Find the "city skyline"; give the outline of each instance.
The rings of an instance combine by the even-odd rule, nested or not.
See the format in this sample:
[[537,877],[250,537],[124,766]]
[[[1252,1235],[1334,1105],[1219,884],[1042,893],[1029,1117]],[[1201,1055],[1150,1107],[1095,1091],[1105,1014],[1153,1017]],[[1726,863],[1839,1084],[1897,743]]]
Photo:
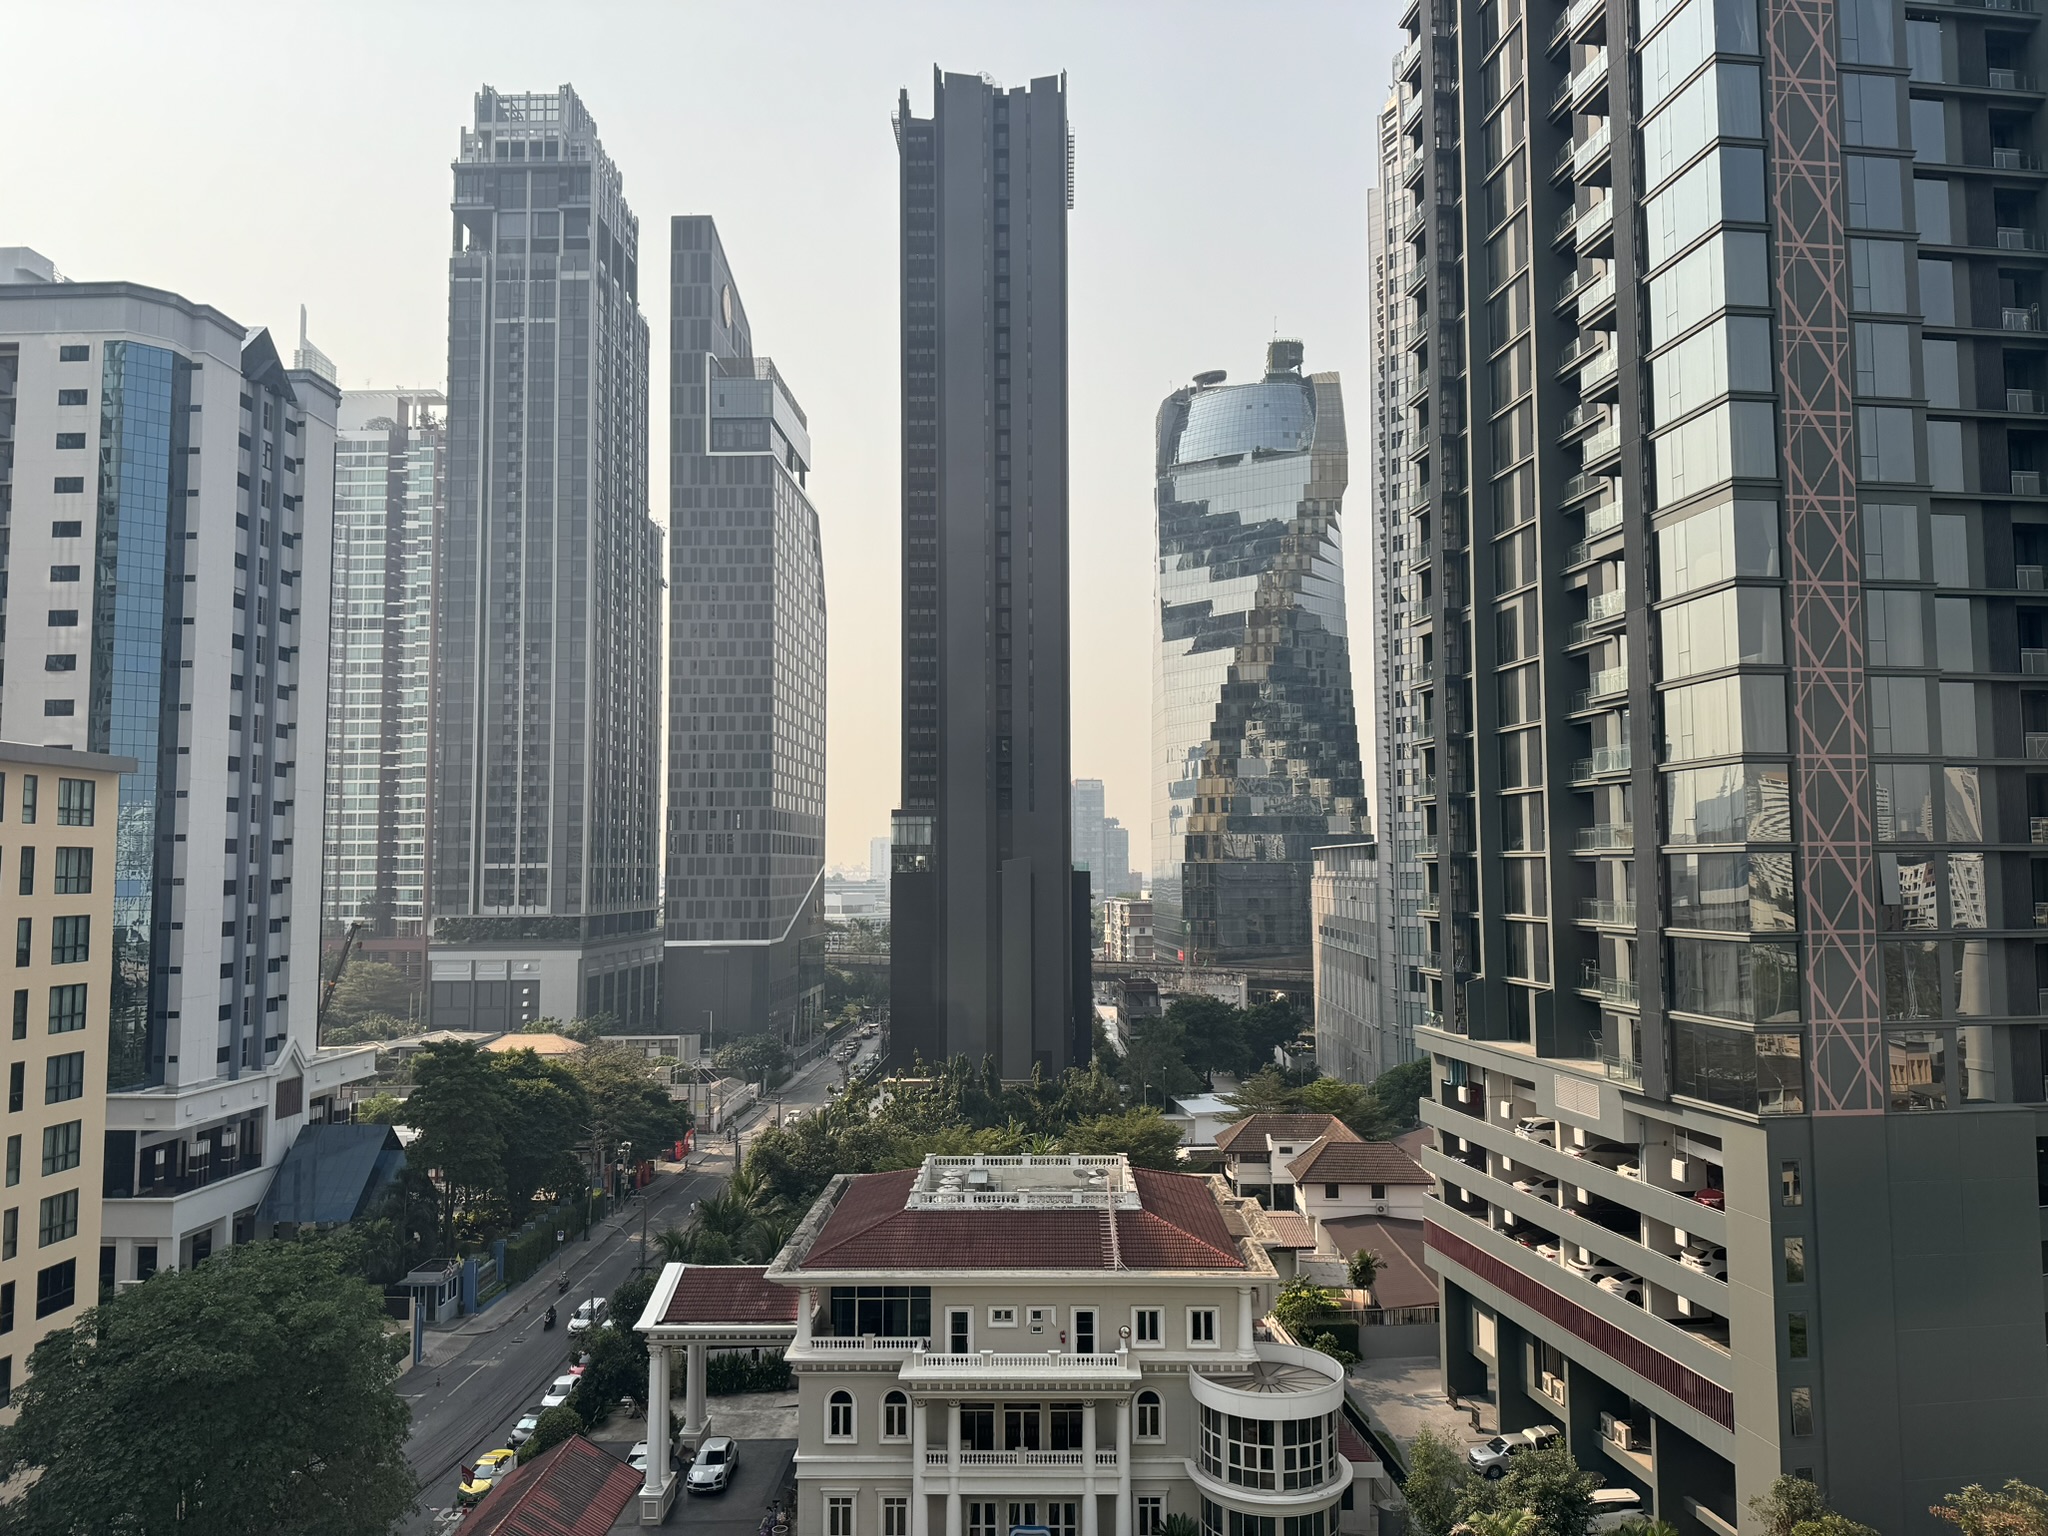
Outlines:
[[[991,70],[1008,84],[1060,67],[1069,73],[1077,147],[1073,312],[1073,526],[1090,544],[1070,581],[1076,654],[1143,654],[1150,622],[1152,417],[1158,398],[1197,372],[1258,354],[1274,334],[1314,336],[1317,367],[1366,378],[1363,191],[1333,198],[1327,187],[1370,182],[1372,121],[1350,98],[1381,91],[1397,40],[1388,18],[1336,4],[1290,7],[1290,27],[1238,36],[1227,6],[1180,8],[1174,37],[1160,38],[1142,13],[1048,4],[1018,15],[903,4],[884,28],[825,7],[783,7],[808,45],[749,63],[759,14],[693,13],[690,47],[733,60],[681,93],[668,88],[663,41],[683,29],[660,15],[644,24],[651,46],[621,53],[611,32],[584,38],[510,23],[481,44],[453,13],[407,17],[408,47],[395,57],[361,18],[288,17],[258,36],[216,92],[138,137],[133,126],[79,125],[104,201],[77,198],[74,169],[34,158],[11,167],[3,243],[35,246],[74,278],[137,277],[179,291],[233,294],[235,315],[290,317],[302,301],[346,388],[445,388],[447,167],[469,100],[482,82],[529,91],[573,83],[599,122],[646,232],[679,213],[714,214],[754,311],[774,317],[772,348],[818,427],[814,475],[836,644],[829,659],[827,864],[859,865],[896,801],[896,456],[893,303],[896,254],[889,110],[899,86],[941,67]],[[261,171],[274,149],[243,142],[241,110],[215,115],[213,98],[293,116],[346,80],[358,129],[275,148],[277,175],[333,189],[334,206],[376,206],[375,226],[332,224],[302,248],[271,214],[230,208],[168,246],[148,233],[177,220],[182,198],[167,167],[231,155]],[[1132,832],[1132,866],[1148,868],[1148,723],[1122,706],[1123,678],[1083,667],[1074,675],[1074,772],[1106,780],[1110,805]],[[141,98],[166,54],[189,51],[194,30],[124,13],[95,69]],[[1168,154],[1204,164],[1231,182],[1239,213],[1206,229],[1198,259],[1181,248],[1186,200],[1157,169]],[[737,153],[703,158],[676,153],[772,92],[807,104],[801,114],[765,114]],[[0,110],[18,130],[72,109],[42,81],[25,81]],[[1318,144],[1317,157],[1275,155],[1278,135],[1244,125],[1284,110],[1291,138]],[[74,22],[21,17],[20,46],[55,50]],[[642,308],[657,338],[668,324],[666,284],[643,282]],[[669,359],[657,343],[649,370],[658,446]],[[667,456],[657,445],[650,467],[650,504],[665,524]],[[1354,625],[1362,634],[1369,574],[1358,561],[1348,575]],[[1358,645],[1352,662],[1359,687],[1370,677],[1370,651]],[[1270,250],[1257,232],[1279,222],[1293,234]],[[195,51],[188,66],[207,75],[217,61]],[[1200,109],[1204,97],[1233,103],[1228,113]]]

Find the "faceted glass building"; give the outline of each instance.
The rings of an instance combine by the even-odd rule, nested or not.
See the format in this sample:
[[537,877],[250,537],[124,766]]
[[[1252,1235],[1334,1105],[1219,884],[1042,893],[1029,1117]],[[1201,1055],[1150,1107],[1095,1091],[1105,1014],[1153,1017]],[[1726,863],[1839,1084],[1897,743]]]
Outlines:
[[447,517],[437,553],[432,793],[432,1018],[437,1027],[507,1029],[539,1018],[606,1017],[637,1030],[653,1026],[659,985],[660,535],[646,507],[648,329],[638,304],[638,222],[581,99],[568,87],[543,95],[480,91],[455,164],[449,322]]
[[427,737],[434,549],[445,449],[445,397],[438,391],[346,391],[342,400],[335,446],[335,495],[325,780],[327,841],[323,877],[323,933],[330,938],[361,922],[359,945],[365,954],[421,974],[424,958]]
[[1270,346],[1264,378],[1228,387],[1221,371],[1202,375],[1162,403],[1157,431],[1158,609],[1153,738],[1153,890],[1156,950],[1162,958],[1202,966],[1266,966],[1307,971],[1311,963],[1310,882],[1315,844],[1355,838],[1366,819],[1351,677],[1338,525],[1348,472],[1342,396],[1336,374],[1303,375],[1301,343],[1280,341]]
[[671,409],[670,656],[664,990],[667,1028],[676,1032],[775,1033],[799,1042],[816,1029],[823,998],[826,614],[819,518],[805,490],[811,452],[807,419],[774,363],[753,353],[750,325],[713,219],[693,214],[671,224]]
[[1445,1386],[1513,1428],[1545,1421],[1682,1531],[1753,1530],[1748,1503],[1782,1473],[1810,1474],[1844,1513],[1887,1533],[1941,1530],[1927,1507],[1968,1482],[2048,1481],[2048,1354],[2041,1272],[2048,1141],[2042,1001],[2047,998],[2048,628],[2042,285],[2048,279],[2039,18],[2032,0],[1967,5],[1893,0],[1578,0],[1568,5],[1412,0],[1391,115],[1382,346],[1405,354],[1399,467],[1409,646],[1385,658],[1420,723],[1394,790],[1420,818],[1427,1013],[1418,1042],[1433,1060],[1430,1259],[1441,1279]]

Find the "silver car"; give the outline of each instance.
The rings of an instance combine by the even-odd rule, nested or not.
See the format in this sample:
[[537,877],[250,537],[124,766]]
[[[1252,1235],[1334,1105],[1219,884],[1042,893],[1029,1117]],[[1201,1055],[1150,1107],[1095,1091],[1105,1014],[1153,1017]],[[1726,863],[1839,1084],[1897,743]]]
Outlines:
[[737,1461],[738,1445],[731,1437],[715,1436],[703,1441],[684,1481],[690,1493],[722,1492],[727,1488]]

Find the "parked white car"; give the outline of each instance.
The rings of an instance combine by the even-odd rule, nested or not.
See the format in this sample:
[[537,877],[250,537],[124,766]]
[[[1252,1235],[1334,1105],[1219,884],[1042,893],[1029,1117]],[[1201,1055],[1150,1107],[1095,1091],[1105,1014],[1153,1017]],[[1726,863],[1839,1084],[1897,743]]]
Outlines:
[[1531,1450],[1541,1449],[1560,1440],[1561,1432],[1555,1425],[1541,1424],[1512,1434],[1496,1437],[1468,1449],[1468,1461],[1473,1470],[1489,1480],[1505,1476],[1512,1458]]
[[569,1333],[573,1335],[586,1332],[604,1320],[608,1310],[608,1304],[604,1298],[596,1297],[587,1300],[578,1306],[567,1325]]
[[1546,1175],[1527,1175],[1515,1180],[1513,1186],[1518,1192],[1552,1202],[1556,1201],[1559,1189],[1559,1180]]
[[730,1437],[714,1436],[703,1440],[685,1478],[686,1489],[691,1493],[722,1492],[728,1485],[737,1460],[738,1446]]
[[1717,1244],[1699,1247],[1689,1247],[1678,1255],[1680,1262],[1690,1268],[1717,1279],[1726,1281],[1728,1272],[1726,1248]]
[[1593,1512],[1587,1527],[1590,1536],[1621,1530],[1643,1519],[1644,1512],[1640,1496],[1631,1488],[1600,1488],[1592,1493]]
[[1557,1123],[1554,1119],[1533,1118],[1520,1121],[1513,1132],[1518,1137],[1554,1145],[1556,1141]]
[[1633,1305],[1643,1306],[1646,1289],[1644,1282],[1638,1277],[1625,1273],[1602,1275],[1594,1281],[1597,1287]]
[[564,1404],[576,1385],[578,1378],[572,1374],[565,1374],[556,1378],[542,1398],[540,1406],[543,1411]]

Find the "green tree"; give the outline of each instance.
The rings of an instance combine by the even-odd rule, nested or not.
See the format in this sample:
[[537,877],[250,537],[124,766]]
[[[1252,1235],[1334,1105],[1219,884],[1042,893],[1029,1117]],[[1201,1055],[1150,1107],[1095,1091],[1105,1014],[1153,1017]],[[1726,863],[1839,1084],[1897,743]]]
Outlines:
[[1461,1450],[1452,1440],[1427,1428],[1411,1444],[1408,1454],[1408,1473],[1402,1488],[1411,1519],[1419,1536],[1448,1536],[1458,1521],[1468,1488],[1479,1481],[1472,1473]]
[[400,1039],[416,1032],[419,1026],[416,1019],[373,1012],[345,1022],[323,1024],[322,1040],[325,1045],[336,1046]]
[[437,1042],[420,1051],[414,1059],[414,1090],[406,1101],[402,1122],[421,1132],[409,1152],[409,1162],[434,1172],[443,1197],[442,1228],[445,1245],[453,1249],[456,1211],[465,1202],[502,1190],[505,1179],[505,1106],[500,1075],[490,1055],[465,1042]]
[[788,1066],[789,1053],[779,1037],[768,1032],[744,1036],[722,1048],[715,1057],[714,1064],[719,1071],[744,1081],[758,1082],[765,1094],[771,1077]]
[[1183,1025],[1170,1015],[1133,1019],[1128,1030],[1128,1049],[1118,1069],[1118,1077],[1142,1104],[1161,1102],[1198,1089],[1201,1080],[1187,1062],[1187,1044]]
[[1078,1123],[1061,1141],[1062,1150],[1070,1154],[1093,1155],[1125,1154],[1133,1165],[1156,1169],[1174,1169],[1179,1163],[1180,1128],[1154,1108],[1146,1106],[1114,1114],[1096,1115]]
[[647,1384],[647,1370],[644,1349],[636,1361],[634,1349],[622,1336],[622,1330],[614,1318],[613,1323],[588,1335],[590,1359],[565,1406],[575,1409],[585,1426],[594,1429],[625,1399],[644,1404]]
[[1878,1536],[1874,1531],[1845,1520],[1830,1509],[1817,1486],[1811,1480],[1784,1474],[1776,1479],[1766,1493],[1750,1500],[1750,1509],[1760,1522],[1763,1536],[1866,1536]]
[[1296,1104],[1301,1111],[1334,1115],[1350,1129],[1364,1137],[1375,1124],[1379,1101],[1371,1087],[1329,1077],[1319,1077],[1301,1087],[1296,1094]]
[[1361,1249],[1350,1256],[1346,1264],[1347,1276],[1352,1286],[1361,1289],[1370,1289],[1376,1277],[1382,1260],[1374,1251]]
[[[1968,1536],[2048,1536],[2048,1492],[2013,1478],[1995,1492],[1973,1484],[1945,1497],[1942,1504],[1930,1507],[1931,1514],[1957,1527]],[[1859,1535],[1865,1528],[1851,1525],[1850,1530]],[[1815,1536],[1838,1536],[1831,1529]],[[1803,1530],[1796,1536],[1808,1536]]]
[[[337,1027],[352,1025],[374,1014],[405,1021],[418,1019],[418,988],[399,967],[365,958],[357,952],[344,969],[322,1019],[323,1029],[330,1032]],[[405,1033],[418,1026],[407,1022]]]
[[1218,998],[1201,994],[1177,996],[1165,1011],[1183,1033],[1186,1063],[1212,1087],[1215,1072],[1237,1074],[1247,1070],[1248,1050],[1243,1012]]
[[565,1402],[542,1413],[537,1420],[533,1435],[518,1448],[517,1461],[522,1464],[558,1444],[583,1432],[585,1426],[578,1412]]
[[1369,1140],[1385,1140],[1421,1125],[1419,1102],[1432,1093],[1431,1064],[1427,1056],[1416,1061],[1392,1068],[1378,1077],[1372,1086],[1372,1093],[1377,1103],[1377,1120],[1369,1127],[1351,1127]]
[[1303,1085],[1276,1065],[1268,1063],[1241,1082],[1237,1092],[1225,1098],[1232,1107],[1232,1119],[1241,1119],[1257,1113],[1291,1113],[1300,1111]]
[[[1562,1439],[1541,1450],[1527,1451],[1510,1459],[1507,1475],[1492,1484],[1477,1478],[1468,1493],[1468,1512],[1526,1510],[1533,1512],[1536,1522],[1527,1529],[1527,1536],[1583,1536],[1594,1510],[1592,1496],[1601,1479],[1581,1469]],[[1481,1500],[1481,1490],[1491,1491],[1495,1496]]]
[[[343,1254],[335,1245],[310,1240],[233,1246],[193,1269],[161,1272],[148,1284],[122,1291],[39,1343],[15,1400],[20,1416],[0,1432],[0,1466],[10,1476],[33,1474],[13,1506],[7,1528],[37,1536],[76,1536],[80,1532],[205,1533],[209,1536],[340,1536],[385,1530],[412,1506],[417,1487],[404,1454],[410,1414],[393,1389],[397,1366],[379,1293],[343,1271]],[[203,1383],[203,1412],[165,1412],[168,1385]]]
[[1295,1339],[1303,1339],[1311,1323],[1334,1314],[1338,1310],[1339,1300],[1336,1292],[1305,1275],[1298,1275],[1283,1285],[1272,1308],[1272,1315]]
[[562,1065],[581,1086],[588,1102],[586,1132],[591,1143],[611,1156],[622,1142],[632,1143],[636,1157],[652,1156],[655,1150],[680,1140],[693,1122],[687,1106],[671,1098],[666,1067],[629,1048],[602,1042],[563,1060]]
[[530,1050],[516,1050],[493,1055],[502,1109],[504,1192],[517,1218],[533,1195],[543,1190],[567,1196],[581,1189],[583,1178],[581,1165],[573,1150],[589,1117],[589,1102],[580,1081],[558,1061],[545,1059]]
[[644,1373],[649,1358],[645,1337],[635,1327],[655,1290],[659,1277],[658,1272],[650,1271],[629,1277],[615,1289],[608,1301],[608,1315],[612,1330],[617,1332],[632,1352],[637,1368]]
[[1540,1523],[1535,1510],[1522,1508],[1476,1513],[1463,1521],[1453,1530],[1465,1536],[1535,1536]]
[[1343,1347],[1333,1332],[1323,1331],[1314,1334],[1305,1340],[1306,1347],[1328,1355],[1347,1369],[1359,1360],[1357,1354]]
[[358,1103],[356,1110],[357,1122],[385,1124],[399,1123],[403,1121],[404,1101],[388,1091],[381,1090]]

